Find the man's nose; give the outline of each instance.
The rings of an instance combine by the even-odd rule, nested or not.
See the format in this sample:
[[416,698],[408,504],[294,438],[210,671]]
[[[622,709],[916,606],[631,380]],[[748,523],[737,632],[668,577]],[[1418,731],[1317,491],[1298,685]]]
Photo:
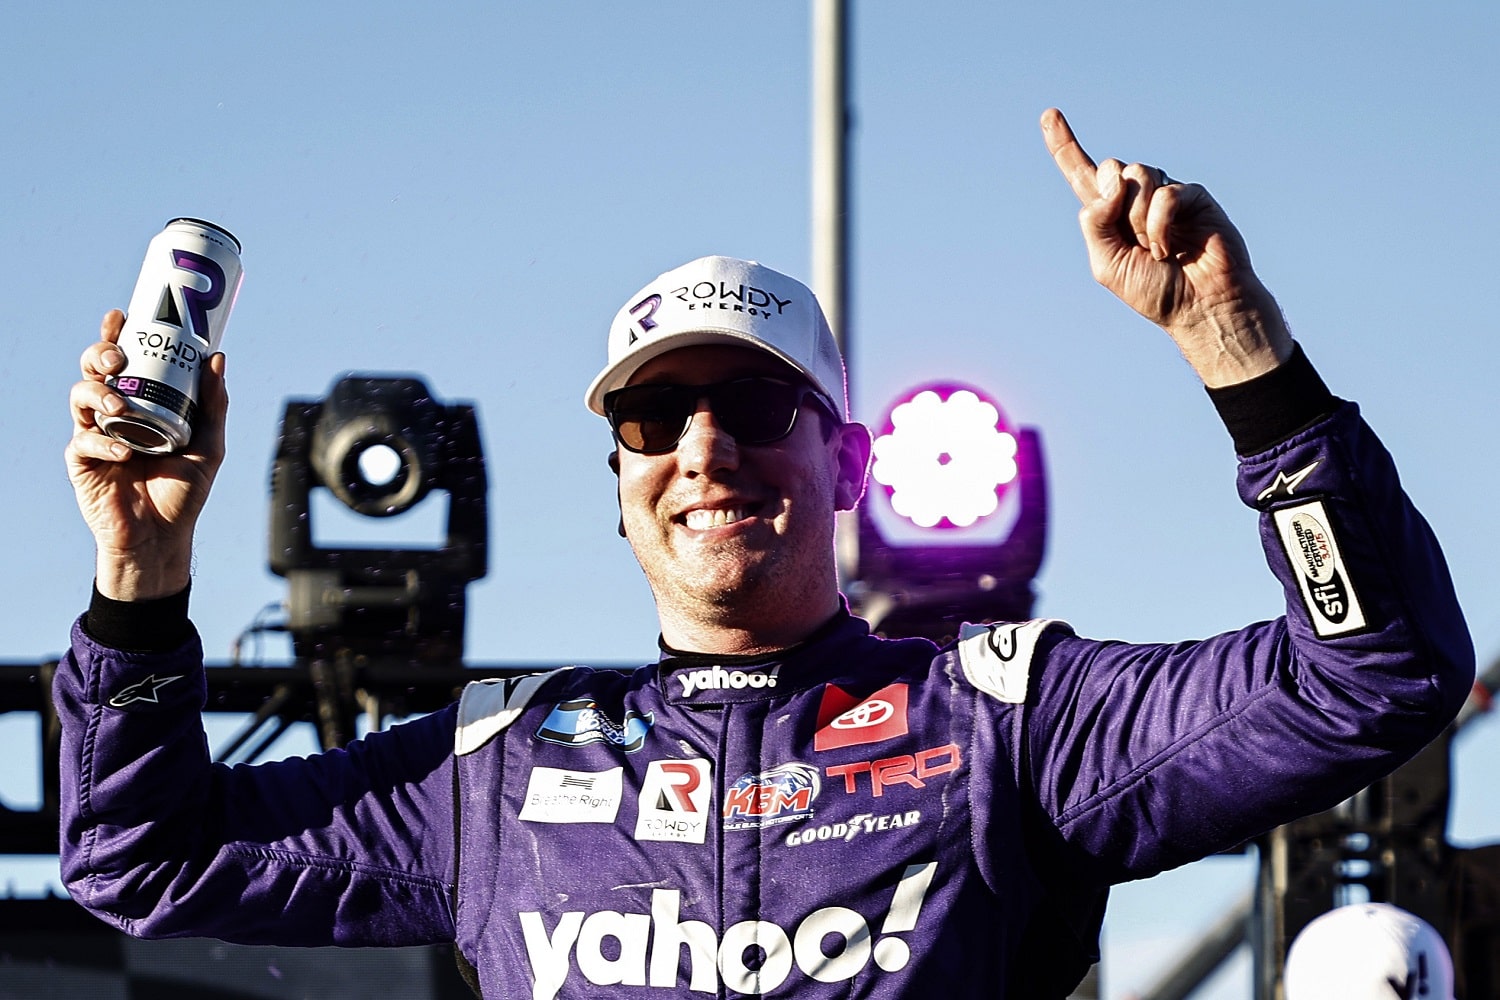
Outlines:
[[707,474],[715,471],[732,469],[738,466],[738,446],[733,436],[725,430],[706,399],[699,399],[686,431],[675,449],[683,472],[688,475]]

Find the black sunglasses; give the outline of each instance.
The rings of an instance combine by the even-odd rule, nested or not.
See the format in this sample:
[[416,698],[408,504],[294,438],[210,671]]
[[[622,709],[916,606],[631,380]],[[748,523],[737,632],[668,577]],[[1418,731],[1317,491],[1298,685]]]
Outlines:
[[841,422],[831,404],[816,389],[766,376],[749,376],[705,385],[644,384],[615,389],[604,396],[603,407],[617,441],[628,450],[642,454],[661,454],[672,451],[687,431],[700,399],[706,399],[717,423],[741,445],[765,445],[784,439],[792,432],[803,400],[810,397],[837,423]]

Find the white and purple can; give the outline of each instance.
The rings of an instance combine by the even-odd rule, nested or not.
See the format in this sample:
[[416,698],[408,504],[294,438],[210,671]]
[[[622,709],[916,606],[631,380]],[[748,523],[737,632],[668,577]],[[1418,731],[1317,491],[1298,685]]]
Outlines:
[[102,431],[142,452],[158,454],[180,450],[190,439],[197,409],[200,369],[218,349],[243,276],[239,240],[218,225],[191,218],[174,218],[150,241],[117,345],[126,358],[124,369],[106,380],[124,398],[128,409],[119,416],[100,416],[97,423]]

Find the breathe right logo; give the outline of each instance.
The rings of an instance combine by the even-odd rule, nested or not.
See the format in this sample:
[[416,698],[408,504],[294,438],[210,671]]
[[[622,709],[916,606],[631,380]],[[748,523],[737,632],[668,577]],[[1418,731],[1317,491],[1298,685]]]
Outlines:
[[1322,501],[1311,502],[1275,511],[1273,515],[1284,549],[1296,576],[1306,609],[1316,632],[1321,637],[1332,637],[1362,630],[1366,624],[1361,605],[1351,584]]

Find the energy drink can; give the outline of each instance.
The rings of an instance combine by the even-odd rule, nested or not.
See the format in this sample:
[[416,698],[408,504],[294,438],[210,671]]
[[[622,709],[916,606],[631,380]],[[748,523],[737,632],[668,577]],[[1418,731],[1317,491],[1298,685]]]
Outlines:
[[124,369],[106,380],[124,398],[128,409],[119,416],[99,416],[99,429],[138,451],[155,454],[177,451],[188,443],[196,414],[200,369],[218,349],[243,276],[239,241],[220,226],[197,219],[180,218],[169,221],[162,232],[150,241],[117,345],[126,358]]

